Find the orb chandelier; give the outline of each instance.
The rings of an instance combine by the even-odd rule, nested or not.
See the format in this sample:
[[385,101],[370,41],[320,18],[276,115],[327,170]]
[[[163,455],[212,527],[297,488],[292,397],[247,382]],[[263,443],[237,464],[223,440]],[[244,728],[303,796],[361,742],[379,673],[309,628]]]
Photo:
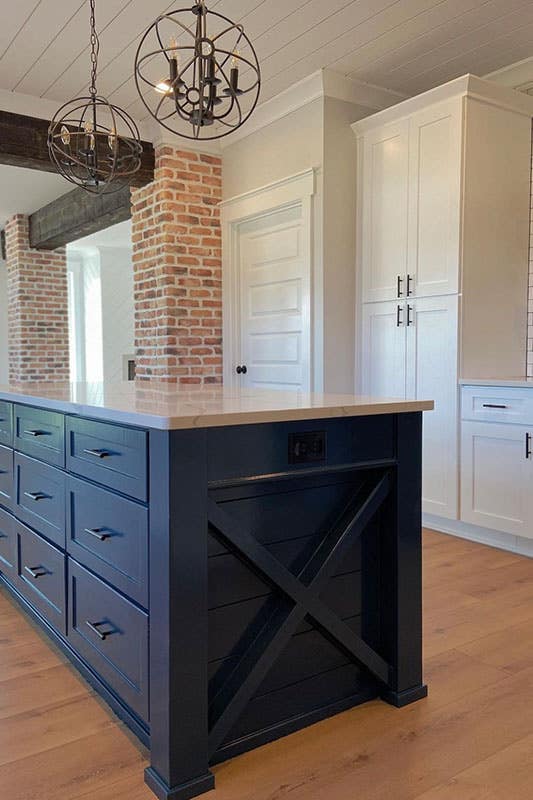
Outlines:
[[135,80],[140,97],[151,116],[164,128],[186,139],[211,140],[227,136],[246,122],[253,112],[259,99],[261,80],[260,68],[255,50],[242,25],[233,22],[222,14],[208,10],[203,0],[197,0],[192,7],[182,8],[160,15],[142,36],[135,59]]
[[50,124],[48,132],[48,148],[51,159],[59,173],[68,181],[93,194],[107,194],[119,190],[131,182],[131,178],[140,169],[143,150],[137,125],[127,113],[97,93],[97,77],[99,42],[95,22],[95,0],[89,0],[90,13],[91,78],[88,96],[81,96],[67,102],[57,111]]

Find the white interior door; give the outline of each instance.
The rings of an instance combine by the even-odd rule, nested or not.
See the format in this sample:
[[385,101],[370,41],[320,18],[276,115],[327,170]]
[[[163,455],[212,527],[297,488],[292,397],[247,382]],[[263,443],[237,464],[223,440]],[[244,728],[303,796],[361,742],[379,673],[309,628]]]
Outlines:
[[239,267],[240,302],[240,327],[241,335],[240,358],[234,367],[239,385],[276,389],[309,391],[311,386],[310,257],[310,234],[307,214],[301,202],[289,208],[276,210],[240,224],[237,228],[237,248]]
[[363,305],[362,373],[362,393],[371,396],[404,399],[406,392],[406,350],[405,305],[396,302],[367,303]]
[[461,488],[461,521],[533,539],[531,487],[533,479],[531,458],[527,458],[526,437],[530,431],[522,426],[507,424],[472,422],[462,422]]
[[[408,215],[409,121],[405,120],[365,134],[364,141],[363,162],[362,227],[363,301],[368,302],[389,300],[406,294]],[[398,287],[398,279],[404,282]]]
[[458,296],[445,296],[435,298],[414,299],[408,304],[407,351],[407,396],[418,399],[434,400],[435,410],[424,414],[423,425],[423,512],[457,520],[458,512],[458,419],[457,358]]
[[417,296],[427,296],[457,293],[459,288],[460,225],[462,122],[462,99],[455,100],[432,106],[412,116],[410,121],[409,194],[409,228],[408,273],[411,278],[410,291]]

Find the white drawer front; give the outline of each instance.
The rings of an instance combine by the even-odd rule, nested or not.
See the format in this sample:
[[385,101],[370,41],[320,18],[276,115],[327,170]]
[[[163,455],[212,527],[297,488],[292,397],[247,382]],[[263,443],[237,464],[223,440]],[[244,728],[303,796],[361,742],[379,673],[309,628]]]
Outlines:
[[481,386],[463,386],[461,394],[461,416],[463,420],[508,423],[527,425],[533,425],[533,388]]

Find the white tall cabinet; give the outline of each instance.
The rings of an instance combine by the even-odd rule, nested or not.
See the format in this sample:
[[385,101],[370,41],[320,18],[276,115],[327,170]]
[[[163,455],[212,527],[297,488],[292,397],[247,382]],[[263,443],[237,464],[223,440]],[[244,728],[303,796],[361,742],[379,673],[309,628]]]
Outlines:
[[356,389],[372,395],[435,399],[435,410],[425,418],[423,510],[427,514],[449,520],[459,519],[459,447],[458,378],[521,375],[525,371],[526,349],[532,98],[472,76],[466,76],[353,124],[358,147],[358,300],[359,338]]

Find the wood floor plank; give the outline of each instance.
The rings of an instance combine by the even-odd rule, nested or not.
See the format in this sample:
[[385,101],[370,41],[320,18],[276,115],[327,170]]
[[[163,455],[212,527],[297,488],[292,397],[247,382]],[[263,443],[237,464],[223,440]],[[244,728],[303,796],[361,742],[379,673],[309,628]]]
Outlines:
[[63,664],[27,674],[4,681],[0,681],[0,720],[47,706],[53,700],[58,702],[90,694],[88,686],[74,672],[70,667]]
[[533,735],[530,735],[457,775],[438,787],[418,796],[415,800],[530,800],[533,794],[532,783],[533,757]]

